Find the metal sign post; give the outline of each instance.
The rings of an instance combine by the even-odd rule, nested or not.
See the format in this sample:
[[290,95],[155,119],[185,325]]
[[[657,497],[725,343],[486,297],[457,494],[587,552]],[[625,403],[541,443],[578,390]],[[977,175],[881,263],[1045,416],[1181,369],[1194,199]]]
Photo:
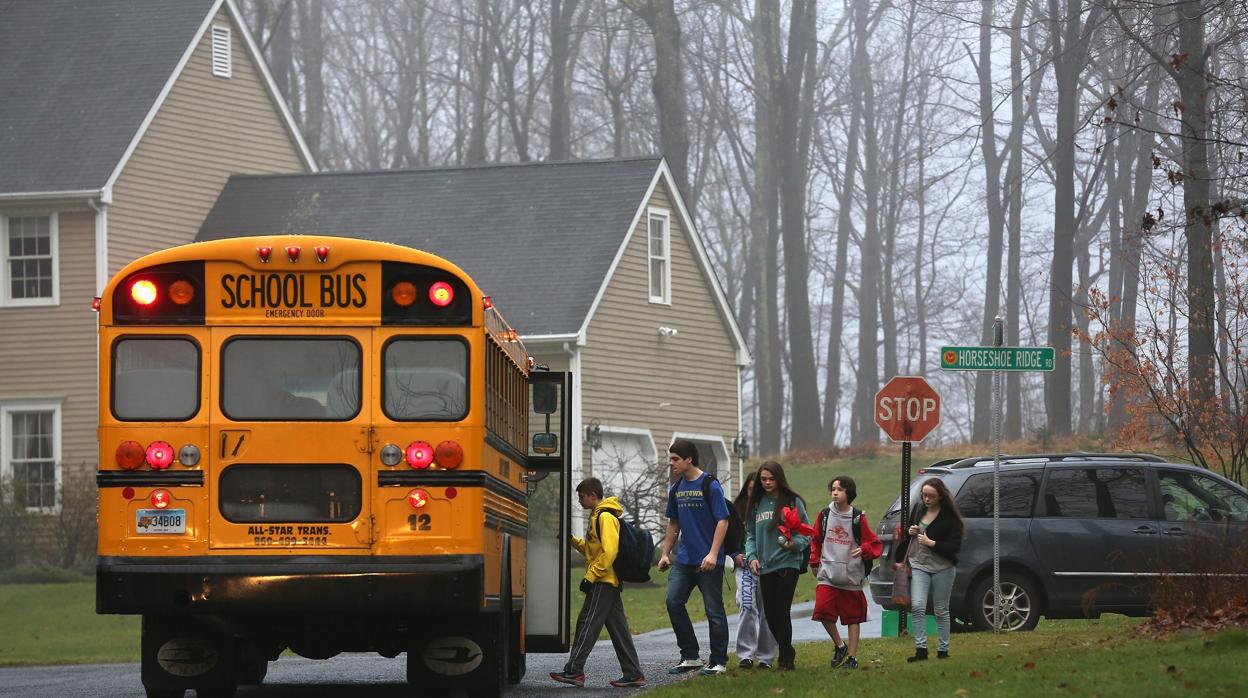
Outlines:
[[987,347],[946,346],[941,348],[941,369],[946,370],[991,371],[991,425],[994,461],[993,476],[993,633],[1001,633],[1003,620],[1000,580],[1000,521],[999,512],[1000,490],[1001,440],[1003,414],[1002,401],[1004,392],[1003,375],[1004,371],[1053,371],[1055,363],[1055,350],[1051,347],[1003,347],[1004,321],[999,315],[993,322],[993,346]]

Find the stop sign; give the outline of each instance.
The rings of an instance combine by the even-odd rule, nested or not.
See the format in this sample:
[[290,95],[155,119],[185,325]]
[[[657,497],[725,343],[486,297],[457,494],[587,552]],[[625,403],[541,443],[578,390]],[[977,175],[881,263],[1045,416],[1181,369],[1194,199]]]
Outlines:
[[923,440],[940,422],[940,396],[924,378],[911,376],[898,376],[892,378],[875,396],[875,421],[891,440],[897,442],[915,442]]

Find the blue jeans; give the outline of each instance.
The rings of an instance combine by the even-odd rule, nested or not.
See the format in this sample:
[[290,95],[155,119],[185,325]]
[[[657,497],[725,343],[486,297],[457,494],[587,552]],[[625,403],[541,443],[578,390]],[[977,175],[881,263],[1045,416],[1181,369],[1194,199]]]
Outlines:
[[914,638],[916,648],[927,648],[925,613],[929,594],[932,600],[937,624],[938,636],[938,651],[948,652],[951,622],[949,604],[957,567],[950,567],[939,572],[934,573],[916,568],[912,569],[910,627]]
[[720,566],[709,572],[701,572],[697,566],[674,564],[669,574],[666,604],[672,627],[676,636],[682,660],[700,658],[699,644],[685,605],[695,586],[700,590],[709,626],[710,648],[709,664],[726,665],[729,632],[723,598],[723,576],[724,568]]

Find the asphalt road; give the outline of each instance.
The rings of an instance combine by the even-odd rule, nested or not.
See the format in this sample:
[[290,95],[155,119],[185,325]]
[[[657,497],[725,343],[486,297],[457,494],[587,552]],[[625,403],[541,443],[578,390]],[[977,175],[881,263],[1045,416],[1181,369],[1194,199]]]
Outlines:
[[[434,695],[406,685],[404,657],[391,659],[369,654],[346,654],[327,660],[311,660],[287,656],[271,664],[264,685],[239,688],[239,698],[324,698],[349,696],[365,698]],[[113,664],[51,667],[0,668],[0,696],[24,697],[91,698],[98,696],[143,698],[139,664]],[[528,654],[526,679],[508,692],[508,696],[553,696],[565,691],[576,698],[618,696],[631,692],[610,687],[608,681],[621,675],[610,642],[605,640],[598,642],[586,666],[587,683],[583,689],[560,685],[550,680],[547,673],[561,670],[567,656],[551,654]],[[683,680],[715,682],[715,677],[669,676],[666,669],[680,659],[674,636],[670,629],[641,634],[634,638],[643,668],[651,686]],[[813,603],[808,602],[793,607],[794,643],[828,640],[821,624],[809,620]],[[861,637],[880,637],[880,608],[872,603]],[[695,624],[704,656],[709,645],[706,622]],[[730,653],[734,650],[737,616],[730,616]],[[826,644],[815,651],[831,651]]]

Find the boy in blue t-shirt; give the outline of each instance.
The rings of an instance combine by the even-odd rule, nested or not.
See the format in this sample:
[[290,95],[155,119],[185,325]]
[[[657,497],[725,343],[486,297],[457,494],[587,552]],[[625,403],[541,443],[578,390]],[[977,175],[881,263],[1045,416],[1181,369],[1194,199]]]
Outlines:
[[[710,676],[727,671],[728,628],[722,590],[725,553],[722,546],[728,527],[728,502],[718,481],[698,468],[698,454],[695,445],[685,439],[676,439],[669,448],[669,462],[678,479],[669,492],[666,513],[669,520],[658,565],[660,572],[670,568],[666,604],[681,654],[681,662],[670,669],[668,673],[677,674],[697,670]],[[702,665],[698,641],[685,605],[695,585],[700,590],[708,620],[711,649],[707,665]],[[676,534],[680,534],[680,544],[674,566],[669,557]],[[704,478],[709,478],[709,502],[704,500]]]

